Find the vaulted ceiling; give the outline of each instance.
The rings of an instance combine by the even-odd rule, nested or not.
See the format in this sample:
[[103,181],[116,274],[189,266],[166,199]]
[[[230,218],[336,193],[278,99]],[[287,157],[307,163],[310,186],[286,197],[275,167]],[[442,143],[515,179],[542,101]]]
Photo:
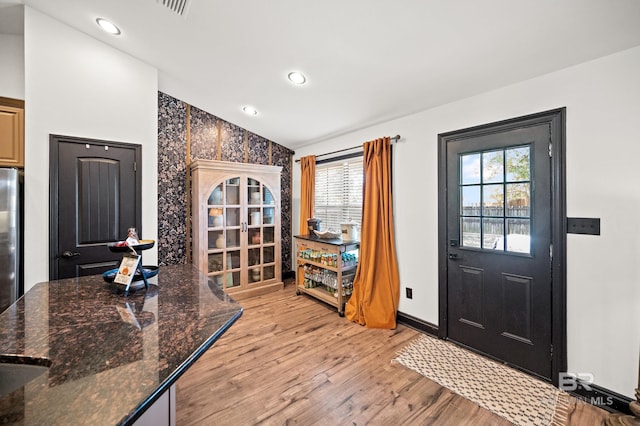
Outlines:
[[[159,89],[280,144],[293,148],[488,91],[640,45],[640,0],[334,0],[312,1],[270,0],[191,0],[183,17],[162,5],[162,0],[2,0],[6,3],[23,3],[156,67],[159,71]],[[97,17],[108,18],[122,30],[121,36],[110,36],[96,26]],[[287,82],[288,72],[301,70],[309,81],[299,87]],[[257,108],[258,116],[248,116],[241,111],[246,104]]]

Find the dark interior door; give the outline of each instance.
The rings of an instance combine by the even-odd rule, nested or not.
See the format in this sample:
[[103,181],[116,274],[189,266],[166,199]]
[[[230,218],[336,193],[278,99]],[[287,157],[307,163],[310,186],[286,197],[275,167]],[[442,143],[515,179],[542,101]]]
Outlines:
[[447,269],[447,310],[448,338],[483,353],[546,378],[552,379],[551,350],[552,346],[551,189],[550,127],[548,123],[489,131],[482,134],[448,141],[446,149]]
[[116,267],[122,257],[122,253],[111,253],[106,246],[107,243],[125,239],[128,227],[136,227],[141,235],[140,189],[141,184],[137,166],[140,161],[141,146],[51,135],[51,198],[50,202],[51,218],[51,258],[50,279],[58,279],[97,274]]

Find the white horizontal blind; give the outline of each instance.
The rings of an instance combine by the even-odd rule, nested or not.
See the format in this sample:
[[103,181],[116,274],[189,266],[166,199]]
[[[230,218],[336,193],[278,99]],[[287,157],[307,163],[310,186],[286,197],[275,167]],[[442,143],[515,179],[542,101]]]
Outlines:
[[315,217],[321,219],[320,229],[325,230],[331,230],[340,231],[340,224],[352,220],[358,224],[359,229],[361,225],[363,194],[363,156],[353,158],[316,165],[315,188]]

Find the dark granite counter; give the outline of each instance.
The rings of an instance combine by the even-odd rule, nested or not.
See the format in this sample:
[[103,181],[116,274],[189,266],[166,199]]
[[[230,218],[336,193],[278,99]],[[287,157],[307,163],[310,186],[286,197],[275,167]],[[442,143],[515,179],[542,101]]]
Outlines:
[[331,245],[338,246],[345,246],[346,250],[350,250],[354,248],[358,248],[360,243],[359,241],[344,240],[341,238],[330,239],[328,238],[321,238],[313,234],[305,234],[301,235],[295,235],[294,238],[310,241],[318,242]]
[[0,354],[12,354],[49,359],[51,363],[48,371],[10,394],[0,397],[0,424],[46,425],[59,424],[84,424],[101,425],[130,424],[176,381],[179,376],[241,316],[242,308],[190,264],[160,267],[158,275],[150,280],[150,290],[139,290],[124,297],[114,286],[103,281],[101,275],[39,283],[0,315]]

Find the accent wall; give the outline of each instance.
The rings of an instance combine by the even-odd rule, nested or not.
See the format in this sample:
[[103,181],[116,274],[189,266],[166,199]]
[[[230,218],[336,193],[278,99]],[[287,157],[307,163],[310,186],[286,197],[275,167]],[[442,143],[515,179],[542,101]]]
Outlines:
[[[284,147],[217,117],[207,112],[192,106],[167,94],[158,92],[158,242],[159,258],[164,265],[186,263],[190,248],[186,244],[187,222],[187,117],[189,113],[190,133],[190,161],[197,159],[217,160],[245,163],[282,166],[281,181],[282,273],[291,271],[291,160],[293,152]],[[218,158],[218,143],[220,147],[220,158]]]

